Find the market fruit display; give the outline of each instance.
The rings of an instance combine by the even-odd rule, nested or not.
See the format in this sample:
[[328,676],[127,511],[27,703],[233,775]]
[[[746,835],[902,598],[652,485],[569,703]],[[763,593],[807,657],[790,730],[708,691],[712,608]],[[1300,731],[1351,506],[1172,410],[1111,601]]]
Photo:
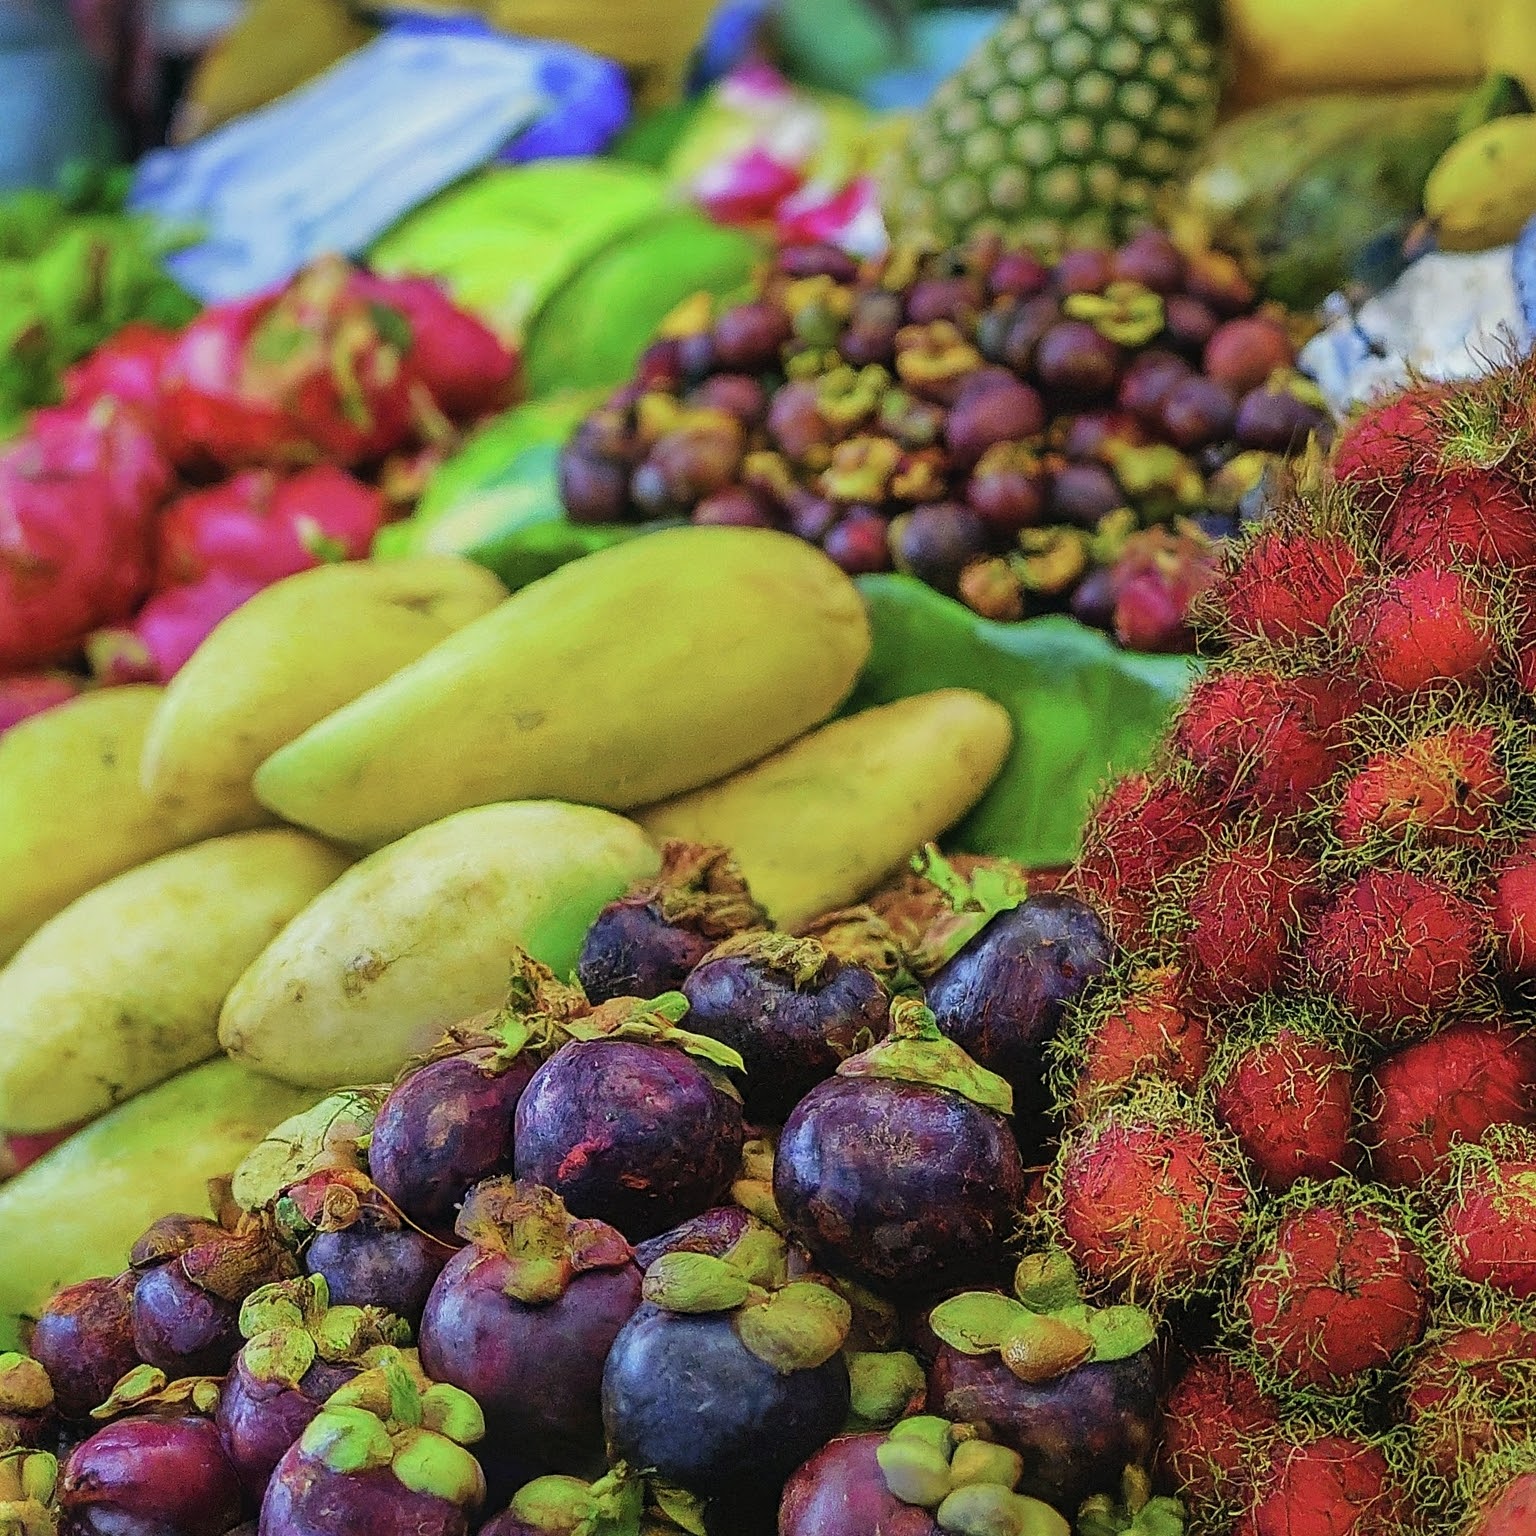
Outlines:
[[937,92],[913,124],[883,196],[889,224],[897,239],[927,238],[949,246],[978,233],[991,233],[1054,257],[1073,244],[1118,245],[1154,219],[1159,193],[1175,179],[1215,120],[1219,86],[1218,57],[1203,6],[1183,0],[1077,0],[1073,3],[1023,3]]
[[284,818],[346,843],[374,847],[453,812],[489,802],[549,797],[626,810],[711,782],[783,745],[826,718],[848,694],[869,651],[869,626],[855,588],[829,559],[784,535],[759,529],[680,529],[661,532],[574,563],[524,589],[274,753],[254,775],[256,798]]
[[1219,539],[1263,506],[1266,471],[1328,425],[1319,399],[1299,374],[1285,314],[1254,308],[1254,291],[1232,258],[1202,250],[1184,254],[1164,234],[1148,230],[1115,252],[1074,248],[1055,267],[989,242],[921,257],[908,250],[859,264],[829,246],[783,248],[755,298],[716,313],[696,306],[650,348],[634,379],[578,426],[561,459],[561,494],[573,523],[603,525],[657,519],[788,528],[853,572],[908,571],[988,617],[1008,621],[1067,608],[1139,651],[1189,650],[1189,605],[1215,580]]

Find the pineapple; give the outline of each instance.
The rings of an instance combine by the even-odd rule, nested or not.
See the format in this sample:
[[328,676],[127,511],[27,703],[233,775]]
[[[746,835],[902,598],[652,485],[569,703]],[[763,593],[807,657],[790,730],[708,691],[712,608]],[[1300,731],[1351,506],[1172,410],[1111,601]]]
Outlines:
[[1217,56],[1201,25],[1202,0],[1022,0],[1018,9],[938,91],[917,120],[887,179],[884,202],[891,233],[899,240],[921,239],[950,245],[987,230],[1052,257],[1073,244],[1115,245],[1153,218],[1159,193],[1183,168],[1214,122],[1219,91]]

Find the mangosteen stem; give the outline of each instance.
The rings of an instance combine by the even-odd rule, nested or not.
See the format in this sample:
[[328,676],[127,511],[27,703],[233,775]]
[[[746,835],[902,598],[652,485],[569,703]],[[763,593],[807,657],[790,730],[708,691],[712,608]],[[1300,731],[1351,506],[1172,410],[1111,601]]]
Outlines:
[[661,873],[652,881],[642,883],[631,893],[632,899],[653,902],[668,924],[690,927],[708,937],[724,937],[750,929],[763,929],[769,924],[767,914],[753,898],[743,873],[726,847],[670,839],[663,844]]
[[690,1008],[687,998],[681,992],[670,992],[650,1000],[619,998],[600,1005],[584,1016],[570,1020],[565,1027],[571,1038],[582,1041],[621,1040],[680,1049],[710,1065],[744,1074],[746,1069],[739,1053],[719,1041],[677,1027]]
[[848,1077],[877,1077],[938,1088],[956,1093],[981,1107],[1006,1115],[1013,1113],[1013,1090],[1006,1080],[982,1067],[938,1029],[933,1012],[914,998],[899,997],[892,1002],[890,1012],[891,1027],[888,1037],[861,1054],[850,1058],[838,1067],[838,1075]]
[[820,978],[833,958],[826,946],[813,937],[798,937],[782,932],[742,933],[716,946],[709,954],[708,959],[740,958],[760,965],[787,978],[797,990],[810,986]]

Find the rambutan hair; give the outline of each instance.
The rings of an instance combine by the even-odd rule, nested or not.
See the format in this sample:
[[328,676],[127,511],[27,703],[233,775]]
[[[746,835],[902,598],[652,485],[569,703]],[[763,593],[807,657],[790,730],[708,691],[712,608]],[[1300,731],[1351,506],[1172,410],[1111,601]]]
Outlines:
[[1524,1126],[1495,1125],[1476,1143],[1462,1143],[1450,1150],[1431,1252],[1440,1284],[1455,1298],[1490,1296],[1526,1302],[1536,1301],[1536,1131]]

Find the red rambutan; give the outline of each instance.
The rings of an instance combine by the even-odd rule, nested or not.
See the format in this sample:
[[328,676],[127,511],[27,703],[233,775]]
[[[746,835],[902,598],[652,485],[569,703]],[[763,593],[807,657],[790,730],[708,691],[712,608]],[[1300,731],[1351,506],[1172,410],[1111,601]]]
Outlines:
[[1137,1299],[1170,1297],[1200,1289],[1230,1258],[1251,1217],[1251,1197],[1236,1150],[1215,1126],[1204,1124],[1189,1100],[1160,1084],[1148,1083],[1130,1102],[1109,1109],[1064,1138],[1050,1174],[1051,1208],[1066,1244],[1090,1283],[1111,1287]]
[[1343,747],[1337,728],[1344,712],[1325,680],[1317,678],[1285,678],[1272,671],[1231,669],[1210,675],[1194,685],[1176,728],[1176,740],[1214,796],[1233,806],[1253,808],[1280,819],[1302,810],[1343,761]]
[[1449,1157],[1451,1196],[1441,1213],[1439,1225],[1448,1267],[1459,1278],[1523,1300],[1536,1296],[1536,1136],[1520,1128],[1496,1127],[1488,1132],[1481,1144],[1455,1147]]
[[1492,1451],[1528,1439],[1536,1400],[1536,1329],[1511,1317],[1484,1324],[1453,1324],[1428,1335],[1404,1374],[1403,1409],[1417,1455],[1436,1476],[1451,1482],[1466,1468]]
[[1276,1227],[1268,1233],[1237,1294],[1236,1315],[1259,1360],[1290,1386],[1319,1389],[1346,1386],[1362,1373],[1382,1367],[1421,1336],[1426,1318],[1427,1265],[1394,1211],[1342,1180],[1331,1185],[1299,1189],[1284,1205]]
[[1079,894],[1099,910],[1120,947],[1132,952],[1145,948],[1153,938],[1151,922],[1159,890],[1206,846],[1212,815],[1193,794],[1172,779],[1133,774],[1118,781],[1089,816],[1071,882]]
[[1250,1000],[1280,984],[1294,950],[1296,935],[1319,898],[1317,868],[1311,860],[1279,850],[1270,839],[1250,838],[1219,849],[1205,866],[1187,904],[1192,927],[1188,939],[1191,990],[1199,999],[1232,1004]]
[[1277,1013],[1261,1021],[1256,1032],[1232,1039],[1218,1056],[1210,1073],[1217,1117],[1234,1134],[1260,1183],[1271,1190],[1286,1190],[1302,1178],[1325,1180],[1353,1170],[1359,1154],[1352,1136],[1354,1074],[1348,1052],[1324,1027]]
[[1362,577],[1361,562],[1347,541],[1336,534],[1274,528],[1263,530],[1243,551],[1240,564],[1227,576],[1219,592],[1230,633],[1240,637],[1260,637],[1281,644],[1320,635],[1327,629],[1339,604]]
[[1361,1106],[1364,1136],[1375,1178],[1386,1185],[1413,1186],[1441,1171],[1453,1145],[1479,1143],[1490,1128],[1498,1124],[1532,1125],[1536,1118],[1536,1036],[1503,1023],[1467,1022],[1452,1025],[1426,1040],[1408,1046],[1378,1063],[1362,1087]]
[[1483,1479],[1489,1485],[1475,1503],[1470,1522],[1462,1528],[1458,1536],[1529,1536],[1536,1528],[1536,1468],[1524,1467],[1510,1470],[1506,1475],[1497,1475],[1502,1471],[1496,1458],[1494,1466],[1486,1469],[1496,1475]]
[[1493,876],[1490,912],[1501,968],[1510,978],[1523,979],[1536,975],[1536,839],[1529,839],[1500,863]]
[[1404,1501],[1382,1448],[1357,1435],[1320,1435],[1300,1438],[1285,1437],[1276,1442],[1250,1508],[1238,1520],[1232,1536],[1402,1536],[1409,1525]]
[[1370,406],[1340,437],[1331,457],[1333,480],[1350,488],[1365,508],[1388,507],[1409,479],[1433,467],[1439,431],[1432,410],[1449,391],[1441,384],[1413,388]]
[[1536,511],[1518,484],[1499,471],[1468,467],[1420,476],[1405,485],[1386,520],[1382,552],[1389,562],[1404,564],[1430,563],[1440,565],[1471,563],[1500,571],[1536,565]]
[[1456,1002],[1478,973],[1485,947],[1486,919],[1480,908],[1437,879],[1394,868],[1376,867],[1340,891],[1317,920],[1307,946],[1307,958],[1327,992],[1381,1037],[1389,1039]]
[[1513,789],[1499,756],[1497,731],[1492,725],[1459,726],[1420,737],[1400,749],[1375,753],[1345,786],[1334,822],[1337,833],[1345,847],[1360,847],[1375,833],[1398,839],[1411,834],[1430,844],[1449,844],[1486,835],[1499,808],[1508,803]]
[[1248,1369],[1223,1353],[1213,1352],[1196,1357],[1164,1400],[1162,1465],[1187,1504],[1201,1512],[1246,1503],[1267,1438],[1280,1427],[1278,1406]]
[[1369,679],[1390,692],[1409,693],[1436,683],[1477,683],[1490,672],[1500,655],[1489,594],[1464,573],[1426,564],[1393,576],[1364,599],[1349,622],[1349,638],[1358,646],[1360,671]]

